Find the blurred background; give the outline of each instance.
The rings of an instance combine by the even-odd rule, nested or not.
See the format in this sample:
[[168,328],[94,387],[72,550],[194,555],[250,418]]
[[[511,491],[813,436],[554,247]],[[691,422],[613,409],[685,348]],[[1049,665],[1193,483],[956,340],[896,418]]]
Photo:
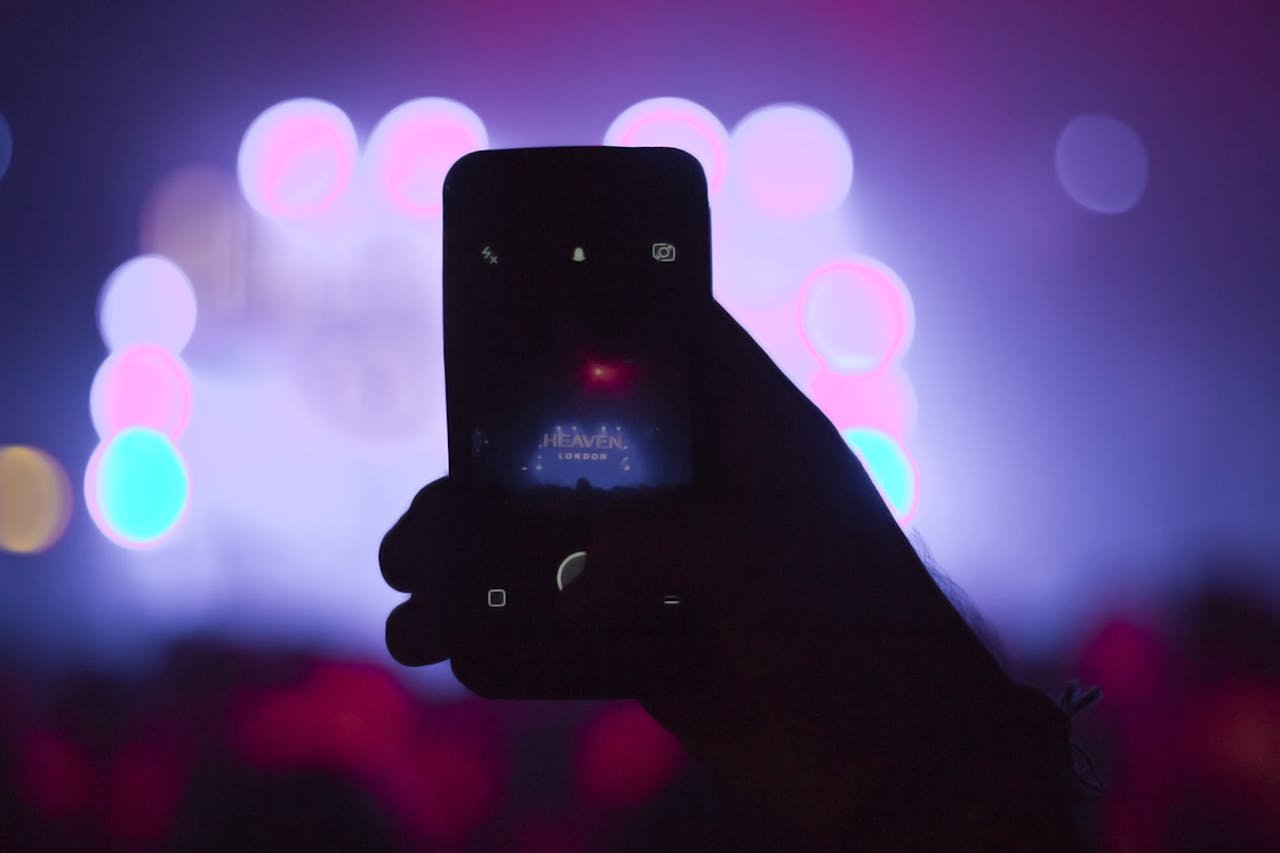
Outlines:
[[382,645],[383,617],[402,597],[383,585],[375,562],[379,539],[420,486],[446,472],[439,318],[439,179],[455,158],[475,148],[568,144],[678,145],[703,161],[712,194],[715,294],[846,436],[910,534],[973,600],[1017,676],[1056,693],[1069,677],[1101,685],[1107,697],[1076,724],[1109,788],[1097,820],[1108,850],[1280,850],[1280,520],[1280,6],[1274,3],[783,3],[388,3],[54,4],[9,0],[0,12],[0,844],[14,849],[302,846],[540,850],[785,848],[788,834],[714,785],[634,703],[485,703],[470,697],[443,666],[411,671],[394,666]]

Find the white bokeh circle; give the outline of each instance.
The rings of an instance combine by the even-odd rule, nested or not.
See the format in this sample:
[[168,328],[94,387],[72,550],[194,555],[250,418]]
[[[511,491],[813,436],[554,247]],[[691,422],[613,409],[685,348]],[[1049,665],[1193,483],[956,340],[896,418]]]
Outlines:
[[176,355],[186,346],[194,331],[197,314],[196,297],[191,283],[181,269],[169,259],[156,255],[144,255],[125,262],[108,277],[102,289],[98,309],[99,328],[106,344],[113,351],[137,345],[154,345]]
[[853,175],[853,155],[845,134],[836,122],[818,110],[800,104],[780,104],[761,108],[749,114],[735,128],[731,136],[736,174],[747,200],[753,207],[769,216],[782,219],[797,219],[829,212],[842,204],[850,189]]

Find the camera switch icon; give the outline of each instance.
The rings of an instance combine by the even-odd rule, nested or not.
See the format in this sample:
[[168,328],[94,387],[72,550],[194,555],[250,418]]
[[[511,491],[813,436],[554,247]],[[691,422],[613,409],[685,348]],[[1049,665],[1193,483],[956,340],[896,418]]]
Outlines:
[[651,256],[655,261],[667,263],[676,261],[676,248],[673,244],[662,242],[654,242],[651,248]]

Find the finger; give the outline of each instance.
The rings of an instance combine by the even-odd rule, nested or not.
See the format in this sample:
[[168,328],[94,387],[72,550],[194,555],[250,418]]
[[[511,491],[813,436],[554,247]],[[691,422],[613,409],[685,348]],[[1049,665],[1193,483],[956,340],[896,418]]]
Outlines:
[[450,500],[451,490],[448,478],[441,478],[429,484],[419,491],[409,508],[383,538],[379,551],[379,563],[385,582],[398,591],[412,591],[423,590],[437,585],[435,575],[448,571],[451,556],[450,523]]
[[450,657],[455,629],[450,617],[451,609],[447,600],[438,597],[426,598],[414,596],[390,612],[386,622],[386,645],[392,657],[400,663],[409,666],[419,666],[437,663]]

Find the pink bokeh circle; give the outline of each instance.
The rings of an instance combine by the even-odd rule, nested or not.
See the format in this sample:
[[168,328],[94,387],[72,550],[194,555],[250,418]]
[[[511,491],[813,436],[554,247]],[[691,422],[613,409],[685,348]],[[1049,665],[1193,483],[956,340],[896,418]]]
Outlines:
[[365,166],[379,195],[397,212],[411,217],[428,218],[438,217],[441,213],[443,180],[453,163],[466,154],[488,147],[487,132],[481,119],[463,104],[444,98],[421,98],[404,103],[389,112],[378,124],[371,135],[365,152]]
[[189,377],[183,362],[162,348],[154,346],[135,346],[113,353],[101,365],[92,383],[90,393],[90,415],[99,437],[104,440],[129,427],[146,427],[157,431],[176,441],[188,426],[192,403],[192,391]]
[[306,219],[320,215],[333,208],[342,197],[350,184],[357,156],[357,141],[354,128],[348,117],[335,105],[317,99],[294,99],[277,104],[263,112],[248,128],[242,140],[238,158],[238,172],[242,192],[251,206],[264,216],[289,220]]
[[872,428],[888,434],[901,441],[914,429],[918,408],[915,390],[907,375],[896,366],[889,366],[876,371],[850,374],[823,369],[814,374],[806,389],[809,397],[839,429]]
[[824,264],[806,278],[797,294],[798,318],[801,335],[820,362],[832,370],[844,373],[873,372],[902,357],[909,346],[914,332],[914,311],[909,293],[897,275],[885,265],[865,256]]

